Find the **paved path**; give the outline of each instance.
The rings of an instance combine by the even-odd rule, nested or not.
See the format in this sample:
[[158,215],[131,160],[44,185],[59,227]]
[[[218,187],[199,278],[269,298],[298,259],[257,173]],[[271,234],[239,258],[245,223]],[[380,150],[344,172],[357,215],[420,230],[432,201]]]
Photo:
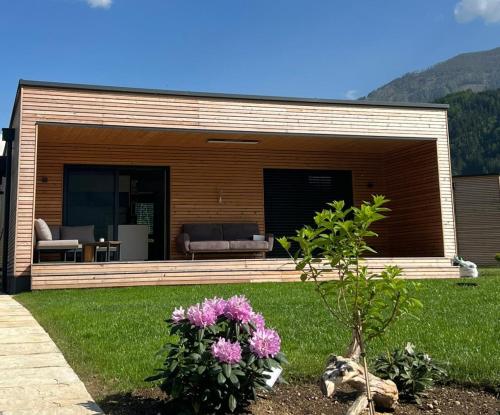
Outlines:
[[91,415],[103,413],[87,391],[84,385],[68,364],[57,347],[48,335],[27,310],[10,296],[0,294],[0,415]]

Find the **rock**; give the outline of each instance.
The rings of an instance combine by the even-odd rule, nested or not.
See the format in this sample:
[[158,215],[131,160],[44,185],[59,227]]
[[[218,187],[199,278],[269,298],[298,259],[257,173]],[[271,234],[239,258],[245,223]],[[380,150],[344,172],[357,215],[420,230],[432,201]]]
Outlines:
[[[368,405],[368,399],[366,395],[366,383],[364,367],[358,363],[355,359],[338,356],[331,356],[321,379],[320,385],[323,393],[326,397],[331,397],[339,384],[346,384],[357,390],[359,394],[347,413],[349,415],[358,415],[364,412]],[[384,380],[368,372],[369,382],[372,398],[376,405],[385,409],[393,409],[398,400],[398,391],[395,383],[389,380]]]
[[457,405],[461,405],[461,402],[459,401],[455,401],[456,406]]
[[429,403],[427,405],[428,410],[429,409],[434,409],[434,408],[433,404]]
[[436,413],[441,413],[442,412],[441,409],[437,408],[436,411]]

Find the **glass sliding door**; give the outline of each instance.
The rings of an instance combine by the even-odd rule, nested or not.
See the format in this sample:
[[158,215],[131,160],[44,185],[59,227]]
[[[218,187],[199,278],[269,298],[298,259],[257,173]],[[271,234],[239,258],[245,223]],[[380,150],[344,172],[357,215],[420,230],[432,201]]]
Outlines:
[[168,169],[155,167],[105,167],[83,166],[65,166],[64,214],[64,225],[74,226],[83,225],[95,225],[95,239],[117,240],[121,242],[121,261],[155,260],[168,259],[168,239],[166,232],[168,219],[167,200]]
[[115,175],[113,170],[93,168],[75,168],[71,167],[66,169],[65,182],[64,225],[71,226],[75,226],[94,225],[94,238],[97,240],[102,237],[107,239],[108,231],[109,226],[114,226],[115,213]]
[[[160,190],[165,188],[165,169],[159,169],[135,168],[129,169],[124,168],[119,170],[118,174],[119,188],[118,217],[118,239],[130,238],[131,254],[135,260],[140,260],[141,252],[147,251],[148,260],[158,260],[165,259],[165,233],[166,213],[165,192]],[[129,254],[124,250],[125,257]],[[146,242],[143,241],[146,234]]]

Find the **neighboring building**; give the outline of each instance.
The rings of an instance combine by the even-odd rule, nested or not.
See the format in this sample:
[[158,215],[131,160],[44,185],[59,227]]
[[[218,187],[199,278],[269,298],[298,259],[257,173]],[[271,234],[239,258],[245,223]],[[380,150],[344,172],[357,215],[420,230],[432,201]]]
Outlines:
[[[297,275],[288,259],[264,259],[249,255],[219,253],[190,260],[175,245],[183,224],[243,222],[256,224],[260,234],[290,235],[328,201],[341,198],[358,205],[375,193],[390,197],[391,216],[375,226],[381,237],[373,241],[379,255],[367,261],[374,270],[389,262],[403,266],[406,277],[457,277],[457,268],[450,265],[456,249],[447,124],[447,106],[438,104],[405,104],[197,93],[27,81],[20,81],[9,130],[15,133],[11,155],[12,175],[6,264],[9,291],[52,288],[255,281],[277,281],[295,279]],[[141,255],[144,261],[123,259],[118,262],[34,262],[35,238],[33,228],[34,218],[42,218],[50,225],[93,225],[93,238],[129,240],[123,248]],[[276,248],[269,256],[280,255]]]
[[457,240],[459,256],[481,265],[499,265],[495,258],[495,254],[500,252],[500,174],[464,176],[453,176]]

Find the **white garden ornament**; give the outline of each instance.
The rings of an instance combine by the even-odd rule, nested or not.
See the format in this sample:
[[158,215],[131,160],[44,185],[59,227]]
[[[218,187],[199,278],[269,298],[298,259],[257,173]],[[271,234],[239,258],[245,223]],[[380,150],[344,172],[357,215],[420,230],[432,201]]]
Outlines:
[[466,277],[477,278],[478,276],[478,272],[477,265],[471,261],[467,261],[459,257],[455,257],[454,262],[459,265],[460,269],[460,277]]

